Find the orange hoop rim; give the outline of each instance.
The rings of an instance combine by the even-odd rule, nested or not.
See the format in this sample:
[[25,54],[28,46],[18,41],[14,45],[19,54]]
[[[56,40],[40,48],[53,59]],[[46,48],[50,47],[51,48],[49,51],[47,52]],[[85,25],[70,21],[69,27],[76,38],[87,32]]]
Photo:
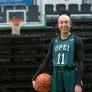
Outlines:
[[23,19],[11,19],[7,21],[10,23],[17,24],[19,24],[23,22]]

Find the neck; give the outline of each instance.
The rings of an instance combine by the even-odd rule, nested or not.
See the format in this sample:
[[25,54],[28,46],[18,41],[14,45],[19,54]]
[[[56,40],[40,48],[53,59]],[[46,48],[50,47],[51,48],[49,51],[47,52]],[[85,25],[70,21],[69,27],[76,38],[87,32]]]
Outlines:
[[70,35],[72,33],[68,32],[64,32],[66,33],[61,33],[61,39],[67,39]]

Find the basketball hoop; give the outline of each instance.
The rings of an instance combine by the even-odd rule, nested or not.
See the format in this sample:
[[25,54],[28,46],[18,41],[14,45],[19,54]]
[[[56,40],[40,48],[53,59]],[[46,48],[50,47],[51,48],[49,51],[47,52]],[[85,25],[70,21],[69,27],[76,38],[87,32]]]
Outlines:
[[21,19],[11,19],[7,22],[9,22],[12,28],[12,33],[10,34],[19,35],[20,35],[20,29],[23,22],[23,20]]

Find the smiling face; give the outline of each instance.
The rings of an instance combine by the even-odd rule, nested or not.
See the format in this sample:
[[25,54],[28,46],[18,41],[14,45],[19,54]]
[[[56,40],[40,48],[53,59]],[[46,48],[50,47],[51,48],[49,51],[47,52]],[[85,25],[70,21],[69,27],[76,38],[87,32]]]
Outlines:
[[69,32],[71,26],[71,22],[70,18],[66,15],[61,15],[58,20],[58,27],[61,32],[66,33],[64,32]]

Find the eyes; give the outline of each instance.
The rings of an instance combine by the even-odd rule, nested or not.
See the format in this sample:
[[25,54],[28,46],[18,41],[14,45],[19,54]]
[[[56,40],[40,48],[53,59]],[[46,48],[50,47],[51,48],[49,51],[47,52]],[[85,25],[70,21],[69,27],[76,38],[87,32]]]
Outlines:
[[66,24],[71,23],[69,21],[65,20],[66,21],[61,21],[58,23],[63,24],[63,23]]

